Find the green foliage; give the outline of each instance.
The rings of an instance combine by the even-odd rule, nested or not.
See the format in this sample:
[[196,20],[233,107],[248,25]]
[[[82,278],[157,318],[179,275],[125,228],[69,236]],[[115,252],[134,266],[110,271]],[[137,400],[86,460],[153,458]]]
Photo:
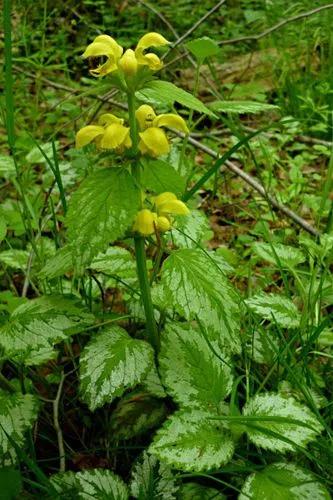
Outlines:
[[17,498],[21,491],[22,485],[22,480],[20,471],[16,469],[9,467],[0,468],[0,482],[1,500],[11,500]]
[[278,109],[278,106],[273,105],[265,103],[252,101],[235,101],[232,100],[228,101],[215,101],[210,103],[210,107],[214,112],[236,114],[250,114],[261,113]]
[[57,296],[46,296],[31,300],[21,305],[14,310],[8,321],[0,330],[0,344],[3,348],[7,359],[9,358],[28,365],[37,365],[55,357],[58,353],[54,350],[54,346],[63,340],[69,339],[69,337],[77,332],[82,331],[86,326],[90,326],[94,321],[94,317],[82,307],[79,300],[73,297]]
[[206,487],[194,482],[190,482],[184,484],[180,489],[179,494],[177,498],[180,500],[222,500],[226,498],[224,495],[214,488]]
[[106,403],[111,403],[114,398],[122,395],[126,389],[131,388],[139,384],[147,374],[153,363],[153,351],[149,344],[144,341],[132,339],[125,330],[117,326],[114,326],[96,334],[86,346],[80,358],[80,388],[82,397],[92,411]]
[[162,308],[174,308],[178,314],[188,320],[195,319],[199,316],[200,323],[205,330],[210,342],[217,341],[222,349],[227,348],[234,352],[240,352],[239,325],[239,319],[240,311],[239,300],[236,292],[228,281],[220,267],[213,258],[198,249],[182,249],[174,252],[166,259],[162,267],[162,276],[161,281],[154,291],[155,302]]
[[137,463],[134,465],[132,473],[132,479],[130,485],[131,493],[134,498],[140,500],[145,500],[149,498],[151,500],[173,500],[178,489],[175,479],[169,467],[165,464],[161,463],[154,456],[150,456],[145,451]]
[[147,188],[157,194],[164,192],[172,192],[178,196],[182,195],[185,189],[185,180],[170,163],[160,160],[154,160],[150,159],[145,161],[143,165],[142,177],[142,181]]
[[186,43],[187,48],[195,57],[199,63],[203,63],[205,59],[210,57],[215,56],[219,53],[221,49],[216,41],[208,37],[203,37],[191,41]]
[[270,500],[274,498],[281,500],[328,500],[331,498],[325,487],[310,472],[292,463],[281,462],[270,465],[261,471],[251,475],[246,479],[239,497],[240,500],[251,499],[255,500],[259,498],[262,500]]
[[39,406],[38,401],[32,394],[9,394],[4,391],[0,390],[0,464],[5,465],[16,461],[16,451],[13,442],[17,446],[23,446],[26,432],[30,430],[37,417]]
[[301,316],[295,305],[289,298],[276,294],[259,294],[245,301],[247,306],[260,317],[273,323],[285,328],[297,328],[299,325]]
[[86,178],[72,197],[67,217],[68,233],[69,240],[75,243],[75,252],[79,258],[88,263],[99,251],[103,251],[109,243],[124,235],[127,229],[131,228],[134,217],[138,209],[139,195],[138,190],[133,179],[124,168],[107,168],[98,170]]
[[305,261],[305,257],[303,253],[300,249],[286,245],[280,244],[278,243],[270,244],[262,242],[256,242],[253,246],[254,252],[262,259],[278,266],[282,266],[284,268],[296,267],[297,266]]

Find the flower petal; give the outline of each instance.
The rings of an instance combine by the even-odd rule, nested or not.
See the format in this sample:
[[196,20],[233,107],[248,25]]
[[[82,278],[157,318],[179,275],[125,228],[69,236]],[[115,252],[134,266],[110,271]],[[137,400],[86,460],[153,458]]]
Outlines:
[[148,105],[142,105],[136,110],[135,115],[137,120],[139,124],[140,130],[144,130],[152,125],[153,122],[156,117],[156,115],[152,107]]
[[155,32],[150,32],[141,37],[137,45],[137,48],[140,48],[145,49],[150,47],[163,46],[171,43],[167,40],[161,35]]
[[124,120],[110,113],[101,114],[98,120],[98,124],[104,127],[105,127],[112,124],[113,123],[123,124],[124,122]]
[[104,149],[117,149],[125,144],[129,135],[130,129],[118,123],[113,123],[105,128],[104,134],[101,141],[101,147]]
[[154,203],[158,209],[161,204],[166,202],[168,201],[177,200],[177,198],[175,194],[171,192],[164,192],[153,198]]
[[83,55],[84,58],[91,57],[108,56],[112,55],[116,60],[120,58],[123,52],[123,49],[113,38],[108,35],[98,35],[91,44],[88,45]]
[[167,217],[163,216],[159,216],[158,218],[157,216],[157,229],[161,232],[165,232],[171,229],[171,223]]
[[185,120],[180,116],[175,114],[170,113],[168,114],[163,114],[159,115],[154,119],[153,126],[160,127],[166,126],[169,127],[179,130],[187,134],[189,131],[186,124]]
[[153,234],[155,231],[155,226],[157,223],[157,214],[152,212],[147,209],[143,209],[137,213],[136,219],[134,223],[133,229],[143,235],[146,236]]
[[107,61],[103,64],[98,66],[97,68],[91,69],[89,71],[93,76],[98,77],[104,76],[109,73],[117,70],[118,68],[117,64],[112,56],[110,56]]
[[175,215],[185,215],[189,214],[189,210],[185,204],[180,200],[170,200],[160,204],[158,210],[160,215],[174,214]]
[[[141,141],[144,145],[144,150],[145,148],[150,156],[157,157],[166,154],[170,151],[169,143],[165,133],[162,129],[155,127],[151,127],[138,134],[140,135]],[[139,145],[140,151],[143,152],[141,148],[140,143]]]
[[77,132],[76,137],[76,148],[80,148],[88,144],[98,137],[104,134],[104,128],[100,126],[94,125],[89,125],[85,127],[84,127]]

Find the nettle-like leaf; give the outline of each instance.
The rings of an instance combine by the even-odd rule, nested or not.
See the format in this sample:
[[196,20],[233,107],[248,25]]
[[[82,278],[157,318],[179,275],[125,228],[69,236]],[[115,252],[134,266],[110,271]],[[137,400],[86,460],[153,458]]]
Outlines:
[[156,456],[163,462],[180,470],[200,472],[219,467],[227,463],[232,457],[234,450],[234,442],[227,425],[221,421],[213,420],[214,414],[198,410],[190,412],[180,411],[171,416],[162,427],[158,431],[148,451]]
[[26,270],[28,262],[29,257],[29,253],[25,250],[10,249],[0,252],[0,262],[6,266],[10,267],[14,269]]
[[252,114],[265,112],[273,110],[277,110],[280,108],[275,105],[265,103],[253,101],[236,101],[231,100],[227,101],[218,100],[220,101],[215,101],[209,104],[209,107],[215,112],[225,113],[240,114]]
[[195,57],[201,64],[206,58],[211,57],[216,55],[222,50],[216,41],[210,38],[205,36],[205,37],[198,38],[190,41],[185,44],[187,48]]
[[161,382],[160,377],[157,371],[155,364],[149,369],[147,374],[141,383],[140,386],[143,390],[154,396],[158,398],[165,398],[167,395]]
[[90,341],[82,352],[80,360],[80,388],[82,397],[92,411],[106,403],[111,403],[114,398],[122,395],[124,391],[137,385],[143,380],[152,366],[154,357],[153,350],[147,342],[131,338],[125,330],[117,326],[112,326],[96,334]]
[[198,210],[191,210],[189,215],[178,217],[173,227],[172,236],[172,240],[178,247],[189,248],[197,248],[209,234],[210,226],[207,218],[203,212]]
[[112,436],[116,439],[128,439],[143,434],[157,426],[165,419],[167,411],[166,406],[162,400],[151,395],[140,391],[136,391],[125,395],[123,399],[119,401],[116,408],[113,410],[110,421],[110,427],[112,431]]
[[94,270],[98,272],[102,272],[106,274],[115,275],[120,275],[123,277],[127,275],[132,276],[136,269],[136,266],[134,258],[128,250],[124,248],[115,246],[113,247],[109,247],[106,252],[100,253],[93,259],[89,267]]
[[248,422],[245,423],[247,432],[250,439],[255,445],[275,451],[283,452],[296,450],[298,446],[304,446],[315,438],[322,430],[322,426],[314,414],[305,406],[301,404],[291,397],[284,397],[276,393],[267,393],[254,396],[248,401],[243,410],[243,416],[250,417]]
[[214,488],[206,487],[194,482],[190,482],[182,485],[177,496],[178,500],[225,500],[226,496]]
[[18,362],[28,365],[37,365],[55,357],[57,352],[53,349],[54,345],[66,339],[71,335],[81,331],[84,327],[89,326],[94,323],[94,317],[83,308],[77,298],[67,297],[54,295],[50,295],[30,300],[16,308],[5,325],[0,328],[0,344],[4,349],[6,358],[12,359]]
[[185,178],[181,176],[171,164],[161,160],[151,159],[144,161],[142,173],[142,183],[147,189],[153,191],[156,195],[165,192],[172,192],[179,197],[183,194],[186,184]]
[[25,435],[26,431],[30,429],[37,417],[39,407],[38,400],[32,395],[28,394],[24,395],[20,394],[8,394],[0,389],[0,463],[7,464],[15,461],[16,457],[15,447],[13,445],[13,440],[18,447],[24,445]]
[[215,341],[210,345],[200,331],[180,323],[170,323],[163,332],[161,349],[159,358],[162,380],[170,393],[179,404],[192,408],[201,408],[217,410],[222,402],[231,391],[233,379],[230,360]]
[[70,271],[74,268],[74,251],[71,245],[66,245],[58,250],[53,256],[49,258],[44,266],[39,273],[39,277],[42,279],[51,279],[62,276]]
[[95,499],[98,500],[128,500],[129,496],[128,488],[121,478],[109,470],[101,469],[91,469],[76,473],[70,472],[54,474],[51,478],[51,483],[61,497],[59,498],[89,500]]
[[274,324],[277,324],[285,328],[297,328],[300,323],[300,313],[294,303],[288,298],[275,293],[267,294],[262,293],[245,300],[246,304],[251,310],[262,318],[270,321]]
[[[291,246],[275,243],[271,245],[267,243],[261,242],[255,242],[252,247],[255,253],[261,258],[266,261],[276,265],[280,265],[285,268],[295,267],[305,261],[305,256],[303,252],[299,249]],[[272,248],[273,245],[274,251]]]
[[253,332],[246,344],[246,350],[248,354],[256,363],[263,364],[271,364],[275,358],[279,350],[279,345],[277,340],[273,333],[268,329]]
[[198,99],[189,93],[170,82],[161,80],[153,80],[145,84],[144,88],[137,92],[138,99],[148,102],[154,101],[163,105],[168,104],[171,108],[175,102],[176,102],[187,108],[206,114],[210,116],[215,116],[213,112],[208,108]]
[[123,168],[106,168],[98,170],[86,178],[72,197],[67,216],[68,235],[71,242],[75,242],[75,248],[78,255],[86,262],[100,251],[104,250],[110,243],[121,237],[132,224],[139,205],[139,191],[131,175]]
[[174,252],[166,259],[162,267],[162,276],[160,284],[153,291],[154,302],[161,307],[172,308],[188,320],[199,318],[201,325],[206,331],[210,341],[218,341],[222,348],[227,348],[233,352],[240,352],[241,347],[239,333],[240,327],[239,323],[240,309],[238,295],[214,259],[199,249],[182,249]]
[[239,500],[271,500],[274,498],[284,500],[330,500],[330,495],[324,485],[318,481],[316,477],[311,472],[291,463],[282,462],[270,465],[261,471],[251,474],[246,480],[239,496]]
[[159,462],[156,457],[148,455],[145,451],[133,468],[132,475],[132,479],[130,485],[131,494],[135,499],[142,500],[172,500],[176,499],[176,493],[178,489],[175,479],[169,467],[165,464]]

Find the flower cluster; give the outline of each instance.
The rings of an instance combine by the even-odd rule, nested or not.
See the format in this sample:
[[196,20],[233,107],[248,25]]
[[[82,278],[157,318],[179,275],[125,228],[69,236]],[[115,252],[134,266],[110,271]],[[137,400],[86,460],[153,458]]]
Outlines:
[[170,192],[165,192],[152,199],[155,211],[150,210],[145,208],[139,211],[136,217],[133,228],[137,232],[144,236],[148,236],[157,232],[165,232],[171,229],[172,225],[172,215],[187,215],[189,211],[186,205],[182,201],[177,199],[176,195]]
[[134,76],[142,67],[147,67],[154,72],[159,70],[163,67],[163,63],[157,55],[153,53],[145,52],[148,48],[168,45],[169,43],[162,35],[153,32],[145,35],[139,40],[135,50],[128,49],[124,52],[123,48],[110,36],[105,34],[97,36],[94,40],[86,49],[83,55],[84,58],[99,58],[106,57],[106,62],[90,70],[91,74],[96,77],[100,77],[112,72],[121,71],[128,76]]

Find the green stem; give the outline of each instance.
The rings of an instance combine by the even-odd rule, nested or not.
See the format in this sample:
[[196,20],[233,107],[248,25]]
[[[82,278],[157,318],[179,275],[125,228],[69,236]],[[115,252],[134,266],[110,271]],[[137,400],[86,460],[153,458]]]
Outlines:
[[[135,251],[137,270],[141,294],[141,298],[144,308],[147,326],[148,340],[155,350],[156,353],[159,349],[159,335],[154,315],[154,310],[151,296],[151,292],[147,268],[147,264],[145,246],[145,238],[137,234],[134,237]],[[129,92],[127,96],[128,98],[128,104],[130,131],[132,142],[132,152],[133,156],[132,169],[132,174],[140,190],[141,188],[141,178],[140,165],[138,161],[138,138],[137,123],[135,115],[135,93]]]

